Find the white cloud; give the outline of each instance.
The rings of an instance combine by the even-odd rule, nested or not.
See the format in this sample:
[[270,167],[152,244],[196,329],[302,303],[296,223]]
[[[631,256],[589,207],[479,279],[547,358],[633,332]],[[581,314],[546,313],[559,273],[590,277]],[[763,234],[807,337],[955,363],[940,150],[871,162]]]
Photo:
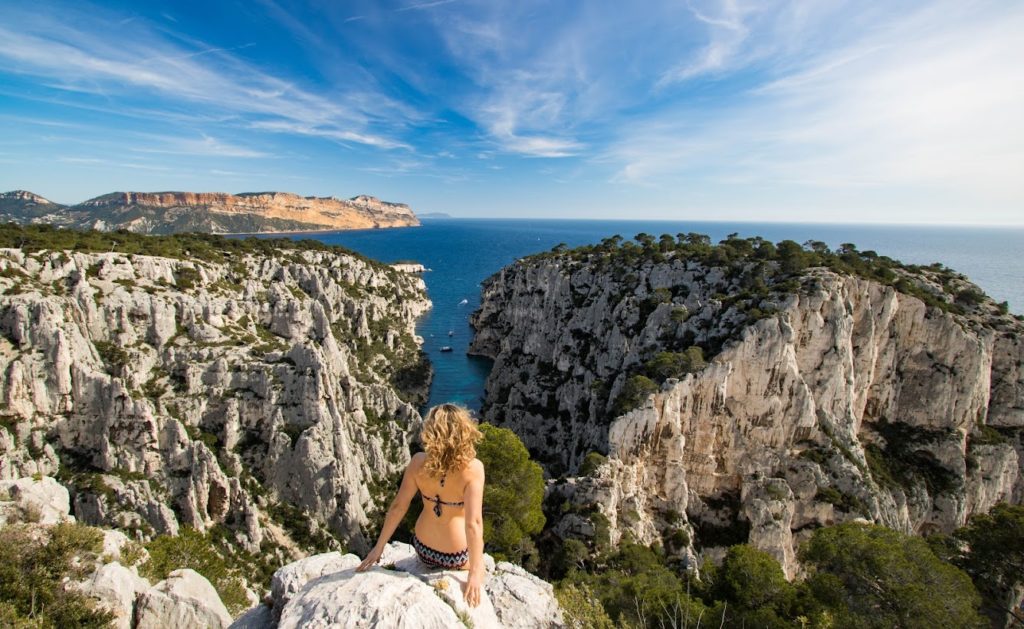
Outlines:
[[968,7],[949,2],[929,5],[900,19],[874,24],[854,24],[855,32],[837,32],[837,39],[853,43],[813,54],[800,70],[792,70],[717,111],[685,109],[662,112],[623,133],[602,157],[618,167],[615,181],[666,184],[685,175],[747,188],[821,188],[841,197],[841,189],[871,189],[875,195],[901,195],[914,188],[919,202],[931,198],[941,205],[944,190],[982,206],[1024,202],[1024,130],[1019,113],[1024,110],[1024,5],[1009,9],[979,2]]
[[197,43],[190,49],[136,23],[131,37],[110,37],[103,23],[84,18],[59,22],[38,14],[18,20],[18,28],[9,27],[15,20],[0,26],[0,59],[4,59],[9,71],[43,78],[57,89],[135,100],[133,91],[146,90],[172,102],[200,105],[209,111],[222,112],[306,130],[317,130],[306,135],[331,135],[352,142],[388,149],[408,146],[370,128],[380,126],[398,130],[404,125],[403,115],[411,109],[376,93],[371,96],[356,88],[337,94],[317,93],[259,69],[231,53],[250,44],[228,49],[210,47]]
[[753,8],[743,6],[736,0],[723,0],[716,9],[716,15],[708,14],[690,4],[688,5],[694,17],[708,27],[710,41],[690,59],[665,72],[657,84],[660,86],[682,81],[701,75],[718,72],[731,66],[742,49],[742,45],[751,31],[744,21]]
[[254,121],[249,126],[254,129],[323,138],[338,141],[344,143],[356,143],[384,149],[394,149],[398,148],[413,149],[410,145],[386,137],[340,129],[332,126],[320,126],[280,120]]

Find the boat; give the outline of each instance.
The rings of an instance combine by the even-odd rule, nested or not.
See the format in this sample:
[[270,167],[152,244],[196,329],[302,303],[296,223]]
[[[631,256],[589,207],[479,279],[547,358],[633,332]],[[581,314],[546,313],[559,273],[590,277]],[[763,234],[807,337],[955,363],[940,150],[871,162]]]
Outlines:
[[459,302],[459,305],[463,305],[468,304],[468,299],[464,299]]
[[441,352],[452,352],[453,350],[451,346],[442,346],[440,349]]
[[448,332],[448,336],[451,337],[454,335],[454,331],[453,330],[449,330]]

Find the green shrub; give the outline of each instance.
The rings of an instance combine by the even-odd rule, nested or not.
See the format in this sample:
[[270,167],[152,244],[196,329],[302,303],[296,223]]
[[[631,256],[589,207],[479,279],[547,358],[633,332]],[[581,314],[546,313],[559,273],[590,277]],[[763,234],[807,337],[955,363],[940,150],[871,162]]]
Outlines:
[[612,621],[597,598],[593,594],[587,586],[583,584],[578,585],[570,583],[555,588],[555,594],[559,604],[563,611],[565,624],[568,629],[615,629],[616,625]]
[[1002,503],[997,505],[987,514],[977,514],[971,517],[967,525],[955,531],[952,537],[957,543],[950,560],[970,575],[983,598],[983,609],[993,620],[993,625],[1002,626],[1006,624],[1008,611],[1005,606],[1008,595],[1014,588],[1024,585],[1024,505],[1009,505]]
[[119,345],[115,343],[107,341],[95,341],[94,344],[101,359],[105,363],[106,371],[113,376],[119,376],[129,363],[130,359],[129,354]]
[[524,563],[537,561],[531,538],[543,529],[545,522],[542,506],[545,486],[541,467],[530,459],[528,451],[519,438],[510,430],[484,423],[479,426],[485,437],[477,447],[477,456],[485,465],[486,480],[483,500],[484,534],[485,542],[496,559],[503,558]]
[[179,569],[192,569],[206,578],[217,591],[226,607],[234,614],[238,614],[249,606],[244,590],[245,584],[243,578],[230,568],[223,555],[217,551],[208,535],[184,526],[178,536],[160,535],[145,546],[151,557],[140,567],[140,574],[155,582],[164,579],[173,571]]
[[638,407],[638,405],[650,395],[659,391],[660,389],[656,383],[646,376],[637,374],[631,377],[627,380],[611,408],[611,413],[613,417],[622,415]]
[[589,476],[596,472],[598,468],[606,462],[607,458],[598,452],[590,452],[585,457],[578,470],[578,475],[583,476]]
[[65,588],[64,580],[82,580],[91,573],[102,547],[102,532],[98,529],[74,523],[61,523],[49,528],[42,528],[31,525],[10,524],[0,529],[0,626],[52,628],[76,627],[97,628],[110,626],[114,614],[96,608],[92,600],[72,588]]
[[[688,595],[686,583],[672,570],[666,566],[664,555],[651,548],[627,541],[622,543],[616,552],[606,558],[605,570],[595,573],[573,573],[561,583],[560,588],[575,587],[581,594],[596,597],[615,626],[646,627],[695,626],[697,620],[708,612],[699,600]],[[599,619],[602,615],[591,605],[583,605],[583,613],[594,612]],[[573,603],[580,603],[578,598]]]
[[695,346],[691,346],[683,352],[675,352],[663,351],[658,353],[650,360],[644,364],[643,369],[645,375],[657,382],[663,382],[669,378],[681,378],[687,374],[703,369],[706,365],[702,348]]
[[835,615],[838,626],[857,627],[981,627],[983,622],[977,610],[980,599],[969,577],[959,569],[940,560],[923,540],[876,525],[855,523],[845,523],[833,527],[818,529],[800,552],[800,558],[810,573],[805,586],[815,599]]

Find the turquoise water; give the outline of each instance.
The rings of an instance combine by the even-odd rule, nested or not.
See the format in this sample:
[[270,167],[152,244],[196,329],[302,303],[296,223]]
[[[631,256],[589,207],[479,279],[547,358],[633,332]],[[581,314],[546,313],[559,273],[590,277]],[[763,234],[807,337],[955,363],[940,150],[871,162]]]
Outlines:
[[[312,237],[331,244],[339,244],[383,262],[417,261],[431,270],[423,275],[434,308],[419,321],[418,329],[436,372],[429,404],[453,400],[478,409],[490,362],[466,355],[472,332],[467,320],[479,304],[479,282],[519,257],[548,250],[560,242],[572,246],[595,243],[616,233],[628,238],[642,231],[655,235],[695,231],[707,234],[716,242],[734,231],[743,236],[760,236],[773,241],[790,239],[801,242],[811,239],[823,241],[834,247],[846,241],[908,263],[925,264],[940,262],[967,275],[998,301],[1008,300],[1012,313],[1024,313],[1024,229],[909,226],[639,221],[469,219],[427,219],[421,228],[365,230],[318,234]],[[454,349],[448,354],[439,351],[444,344]]]

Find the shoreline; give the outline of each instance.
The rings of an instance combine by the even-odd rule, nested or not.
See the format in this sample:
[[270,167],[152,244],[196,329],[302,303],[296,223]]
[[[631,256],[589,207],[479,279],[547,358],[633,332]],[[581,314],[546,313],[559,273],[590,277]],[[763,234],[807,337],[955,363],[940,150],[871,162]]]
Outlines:
[[276,231],[254,232],[199,232],[222,236],[250,236],[273,235],[284,235],[307,234],[313,235],[340,232],[363,231],[370,231],[392,229],[398,229],[414,227],[421,227],[422,223],[417,225],[400,225],[379,227],[341,228],[337,228],[317,230],[296,230]]

